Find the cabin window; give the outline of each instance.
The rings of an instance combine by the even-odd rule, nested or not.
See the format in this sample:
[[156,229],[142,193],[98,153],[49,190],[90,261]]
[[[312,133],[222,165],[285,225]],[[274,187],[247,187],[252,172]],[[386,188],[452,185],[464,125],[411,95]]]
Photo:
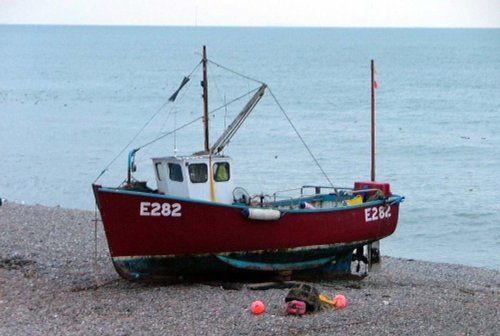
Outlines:
[[201,164],[190,164],[189,167],[189,173],[190,179],[192,183],[202,183],[207,182],[208,176],[207,170],[207,165],[203,163],[199,163]]
[[157,176],[159,181],[162,181],[166,179],[166,173],[163,167],[161,162],[155,164],[156,172]]
[[168,163],[169,171],[169,176],[170,180],[174,181],[183,182],[182,168],[181,167],[179,164],[172,163]]
[[218,162],[214,164],[214,180],[217,182],[224,182],[229,180],[230,178],[230,170],[229,163],[227,162]]

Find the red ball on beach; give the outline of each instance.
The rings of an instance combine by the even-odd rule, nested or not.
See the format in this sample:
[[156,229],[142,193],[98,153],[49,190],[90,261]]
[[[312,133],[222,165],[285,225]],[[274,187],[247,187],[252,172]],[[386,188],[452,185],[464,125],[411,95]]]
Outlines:
[[335,307],[339,309],[345,308],[347,305],[347,300],[344,295],[340,294],[334,296],[333,300],[335,303]]
[[265,309],[265,306],[263,302],[259,300],[255,300],[257,301],[252,302],[251,307],[250,306],[252,314],[257,315],[259,315],[263,313]]

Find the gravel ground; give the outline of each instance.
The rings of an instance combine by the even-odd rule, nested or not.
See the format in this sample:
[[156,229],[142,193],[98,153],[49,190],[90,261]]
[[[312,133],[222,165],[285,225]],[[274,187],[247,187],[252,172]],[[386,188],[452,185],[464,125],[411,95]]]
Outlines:
[[[252,290],[245,286],[238,290],[226,290],[215,284],[191,284],[160,286],[131,283],[119,278],[112,266],[101,225],[94,230],[94,212],[7,203],[0,207],[0,335],[334,335],[500,335],[500,273],[494,270],[384,257],[382,270],[360,281],[319,281],[312,283],[319,291],[330,297],[336,294],[344,294],[350,304],[343,310],[327,309],[300,317],[285,315],[284,299],[289,289]],[[266,312],[258,317],[249,312],[251,302],[258,299],[266,303]]]

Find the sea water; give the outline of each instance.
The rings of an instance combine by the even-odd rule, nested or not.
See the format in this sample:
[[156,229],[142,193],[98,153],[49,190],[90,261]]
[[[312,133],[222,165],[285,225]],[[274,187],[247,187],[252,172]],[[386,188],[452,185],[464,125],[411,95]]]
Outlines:
[[[395,233],[381,243],[382,254],[393,256],[500,269],[500,29],[351,29],[156,27],[4,26],[0,27],[0,196],[10,201],[93,210],[94,202],[90,185],[104,171],[97,183],[116,187],[126,178],[128,149],[139,148],[137,178],[152,178],[150,157],[194,152],[203,148],[201,120],[146,147],[140,147],[156,138],[199,117],[201,113],[201,80],[198,70],[173,105],[168,98],[199,63],[202,44],[207,46],[209,58],[216,63],[209,66],[210,111],[259,86],[252,78],[268,83],[270,89],[225,150],[234,160],[232,173],[238,185],[253,193],[270,193],[307,184],[353,186],[354,181],[370,179],[370,59],[375,61],[377,87],[376,94],[376,180],[391,182],[392,191],[407,197],[401,205],[399,225]],[[245,102],[238,102],[210,113],[210,136],[212,143]],[[217,63],[235,71],[228,73]]]

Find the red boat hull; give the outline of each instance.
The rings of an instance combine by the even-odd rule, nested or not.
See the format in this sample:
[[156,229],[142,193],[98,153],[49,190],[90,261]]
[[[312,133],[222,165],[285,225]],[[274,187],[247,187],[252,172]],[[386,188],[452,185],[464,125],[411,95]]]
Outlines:
[[[401,196],[392,196],[388,200],[368,202],[354,206],[342,206],[326,209],[306,209],[283,211],[280,219],[269,221],[254,220],[243,217],[242,212],[247,206],[218,204],[207,202],[173,198],[164,195],[106,188],[94,185],[94,191],[101,215],[111,255],[114,261],[125,260],[142,260],[186,258],[193,257],[221,256],[219,259],[227,263],[225,256],[247,253],[251,264],[240,264],[258,269],[259,262],[272,262],[277,260],[285,268],[287,255],[306,268],[310,261],[308,253],[314,254],[313,259],[327,261],[328,257],[333,260],[336,254],[350,255],[353,249],[373,241],[381,239],[393,233],[397,225]],[[178,274],[183,272],[165,266],[160,273]],[[258,260],[267,253],[269,260]],[[149,269],[145,273],[155,273],[155,269]],[[118,270],[122,275],[128,271]]]

